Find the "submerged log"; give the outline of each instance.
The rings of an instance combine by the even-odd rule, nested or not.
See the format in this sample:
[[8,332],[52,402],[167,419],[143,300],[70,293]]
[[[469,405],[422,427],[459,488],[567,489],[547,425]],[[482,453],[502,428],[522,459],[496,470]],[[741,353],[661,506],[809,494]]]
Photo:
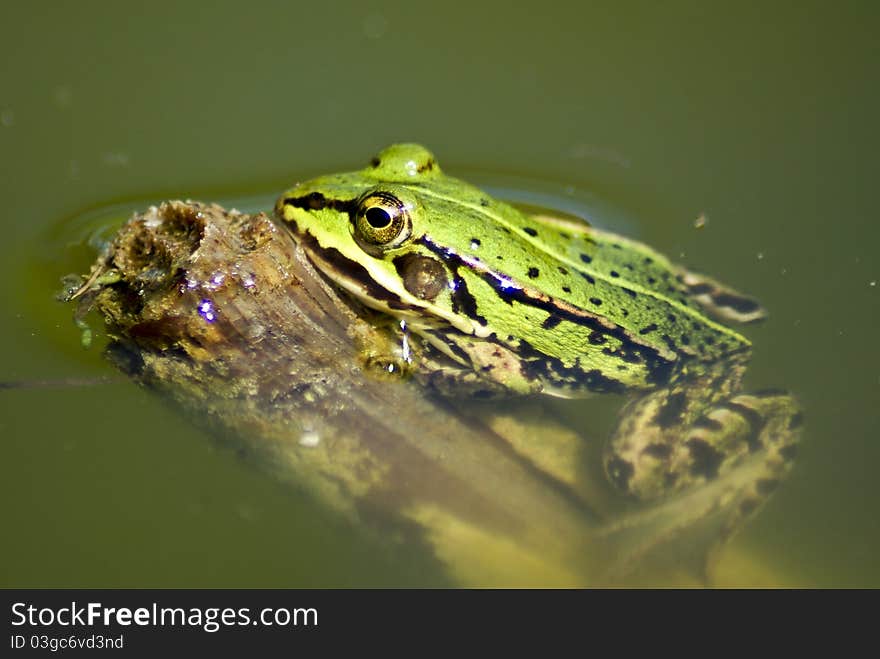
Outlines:
[[315,271],[286,230],[264,214],[247,215],[200,203],[169,202],[133,216],[99,257],[77,296],[80,315],[93,308],[103,317],[111,341],[106,351],[115,365],[135,381],[173,401],[222,440],[280,478],[308,489],[322,504],[331,506],[370,533],[430,550],[461,585],[583,585],[636,582],[691,583],[702,578],[708,554],[727,536],[722,490],[737,487],[729,478],[659,505],[637,507],[617,500],[606,485],[591,478],[589,442],[568,428],[541,416],[515,417],[485,404],[475,408],[430,396],[414,381],[398,377],[378,377],[363,367],[358,346],[369,342],[377,329]]

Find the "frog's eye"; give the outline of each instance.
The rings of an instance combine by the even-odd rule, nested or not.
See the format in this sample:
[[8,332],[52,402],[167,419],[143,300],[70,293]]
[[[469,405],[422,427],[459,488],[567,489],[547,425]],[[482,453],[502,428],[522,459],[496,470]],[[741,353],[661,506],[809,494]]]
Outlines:
[[355,238],[368,253],[379,251],[380,253],[399,246],[411,235],[412,224],[409,208],[402,200],[390,193],[382,191],[374,191],[366,195],[358,202],[354,224]]

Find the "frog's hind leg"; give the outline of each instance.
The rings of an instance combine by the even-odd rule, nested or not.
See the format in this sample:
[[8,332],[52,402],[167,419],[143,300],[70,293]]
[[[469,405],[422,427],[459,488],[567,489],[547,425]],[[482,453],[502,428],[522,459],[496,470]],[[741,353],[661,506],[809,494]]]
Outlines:
[[[671,478],[679,488],[672,485],[669,495],[633,507],[601,530],[610,559],[603,578],[613,585],[634,575],[671,574],[674,583],[690,583],[690,578],[705,585],[712,584],[719,548],[757,512],[792,466],[802,417],[790,395],[779,392],[735,395],[711,410],[705,417],[713,421],[699,421],[685,434],[684,449],[679,459],[683,475]],[[728,456],[721,454],[732,443],[745,449]],[[654,476],[662,478],[676,468],[667,464]],[[740,439],[734,442],[730,434],[721,432],[720,426],[726,427]],[[618,479],[626,473],[626,468],[616,474]],[[639,466],[643,471],[649,464],[643,462]]]
[[605,467],[610,480],[623,491],[641,500],[653,500],[677,491],[711,482],[734,471],[748,474],[747,478],[731,479],[738,483],[735,496],[739,501],[738,517],[746,518],[768,497],[789,470],[796,453],[803,417],[796,399],[786,392],[770,391],[721,397],[707,406],[696,401],[689,402],[683,390],[674,389],[655,392],[632,403],[606,450]]
[[[684,395],[688,388],[673,388],[655,392],[630,404],[613,438],[606,448],[605,467],[609,478],[619,489],[648,504],[643,511],[665,529],[663,537],[672,538],[687,525],[680,520],[693,520],[705,533],[690,569],[707,584],[717,550],[755,514],[791,469],[800,436],[803,417],[796,399],[786,392],[769,391],[745,394],[723,393],[709,402]],[[627,550],[634,555],[626,560],[639,562],[641,554],[652,550],[650,545]],[[687,543],[681,551],[694,552],[696,548]],[[731,387],[739,382],[734,377]]]
[[[737,461],[727,460],[718,470],[730,470],[752,458],[754,462],[754,469],[739,490],[737,506],[722,532],[722,540],[736,532],[749,517],[753,516],[774,491],[793,466],[802,432],[803,413],[796,399],[787,392],[774,390],[737,395],[710,412],[705,418],[714,420],[724,426],[726,414],[745,421],[744,443],[747,447],[746,454]],[[725,442],[723,430],[715,425],[704,439],[711,445],[713,439],[724,448]]]
[[763,320],[767,315],[765,309],[754,299],[720,283],[713,279],[701,274],[682,269],[677,275],[679,282],[687,289],[687,294],[709,314],[719,320],[741,323],[749,323]]

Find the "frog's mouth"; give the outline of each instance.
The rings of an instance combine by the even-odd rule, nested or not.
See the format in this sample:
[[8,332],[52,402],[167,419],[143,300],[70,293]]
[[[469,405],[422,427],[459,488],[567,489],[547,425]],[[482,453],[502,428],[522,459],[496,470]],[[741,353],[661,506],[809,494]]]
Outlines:
[[454,326],[461,331],[469,333],[474,332],[470,324],[460,328],[461,321],[453,323],[439,314],[441,310],[428,302],[421,300],[404,290],[397,292],[379,282],[363,264],[346,256],[335,247],[321,247],[312,235],[295,232],[294,236],[316,269],[333,285],[351,295],[357,302],[366,307],[405,320],[414,331],[433,330]]

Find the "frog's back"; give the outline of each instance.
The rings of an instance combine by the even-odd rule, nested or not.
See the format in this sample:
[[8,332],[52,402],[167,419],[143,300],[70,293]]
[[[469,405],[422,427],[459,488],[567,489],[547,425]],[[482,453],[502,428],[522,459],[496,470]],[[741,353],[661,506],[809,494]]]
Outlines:
[[[493,288],[481,295],[494,294],[511,304],[527,306],[517,315],[521,324],[516,335],[532,342],[538,350],[551,349],[575,357],[604,348],[610,361],[616,358],[633,363],[640,360],[631,350],[651,349],[664,362],[674,362],[681,356],[712,360],[748,347],[748,341],[737,332],[706,316],[706,309],[693,295],[686,271],[643,244],[592,228],[587,223],[525,214],[482,193],[479,189],[450,177],[445,177],[412,187],[426,208],[424,242],[440,245],[459,244],[460,259],[478,269],[481,281],[468,282],[469,287]],[[491,327],[492,308],[484,305],[481,310]],[[509,308],[499,312],[505,314],[504,323],[510,324]]]

